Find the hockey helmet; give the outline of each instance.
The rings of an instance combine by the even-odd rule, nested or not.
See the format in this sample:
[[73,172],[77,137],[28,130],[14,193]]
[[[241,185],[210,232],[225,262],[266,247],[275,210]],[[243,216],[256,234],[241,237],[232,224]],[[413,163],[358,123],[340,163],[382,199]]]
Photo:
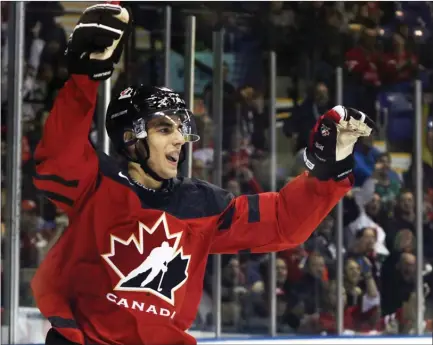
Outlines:
[[186,142],[195,142],[201,138],[197,135],[193,114],[186,106],[185,101],[181,98],[179,94],[172,90],[164,87],[148,87],[141,85],[137,87],[129,87],[124,90],[111,101],[108,107],[106,117],[106,128],[109,136],[117,150],[121,150],[123,146],[123,132],[128,129],[133,131],[137,139],[143,139],[147,137],[147,123],[151,120],[158,117],[177,117],[180,121],[182,125],[181,131]]
[[[164,87],[149,87],[140,85],[126,88],[112,99],[108,107],[106,115],[106,129],[116,151],[126,156],[127,159],[132,159],[126,154],[125,147],[134,144],[137,140],[146,139],[148,130],[148,124],[151,120],[159,117],[176,118],[180,120],[181,126],[180,130],[186,142],[194,142],[200,139],[197,133],[193,114],[187,107],[185,102],[180,95],[171,89]],[[139,162],[144,170],[157,179],[162,180],[155,173],[150,170],[146,163],[150,154],[148,145],[146,140],[144,140],[148,153],[147,157],[142,158]],[[129,130],[134,133],[135,138],[129,142],[125,142],[124,137],[124,133]]]

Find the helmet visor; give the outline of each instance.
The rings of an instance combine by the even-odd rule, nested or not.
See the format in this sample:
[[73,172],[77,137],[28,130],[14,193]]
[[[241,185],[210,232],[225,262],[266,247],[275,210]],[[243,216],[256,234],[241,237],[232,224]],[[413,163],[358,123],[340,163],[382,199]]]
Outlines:
[[194,119],[192,112],[187,109],[171,109],[167,110],[161,111],[146,115],[146,119],[140,118],[134,121],[133,124],[135,134],[138,139],[144,139],[147,135],[148,127],[148,123],[155,119],[166,119],[176,127],[180,131],[186,142],[194,142],[199,141],[200,137],[197,133],[196,127]]

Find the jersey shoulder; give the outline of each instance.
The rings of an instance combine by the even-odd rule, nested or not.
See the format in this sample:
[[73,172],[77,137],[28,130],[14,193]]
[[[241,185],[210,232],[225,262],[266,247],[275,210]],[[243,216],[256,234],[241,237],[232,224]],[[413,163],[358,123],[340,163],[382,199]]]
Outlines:
[[223,212],[230,203],[234,196],[229,192],[208,182],[194,178],[180,178],[178,186],[177,198],[176,203],[181,211],[182,218],[195,218],[215,216]]
[[104,153],[100,151],[97,151],[97,154],[99,162],[99,168],[100,174],[113,180],[127,187],[131,188],[135,185],[130,181],[126,172],[128,168],[122,169],[121,165],[115,158]]

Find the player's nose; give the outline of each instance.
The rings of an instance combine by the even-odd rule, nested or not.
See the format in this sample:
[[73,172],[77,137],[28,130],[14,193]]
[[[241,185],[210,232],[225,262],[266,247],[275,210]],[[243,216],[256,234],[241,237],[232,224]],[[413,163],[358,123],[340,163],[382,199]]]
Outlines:
[[173,141],[173,145],[177,147],[177,146],[181,146],[185,143],[185,139],[183,135],[180,131],[176,131],[174,132]]

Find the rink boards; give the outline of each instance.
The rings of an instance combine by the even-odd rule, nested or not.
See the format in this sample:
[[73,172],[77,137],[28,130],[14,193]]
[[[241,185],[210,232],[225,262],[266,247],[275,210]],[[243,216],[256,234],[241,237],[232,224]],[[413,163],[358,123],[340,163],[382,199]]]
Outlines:
[[304,337],[274,338],[265,338],[259,339],[255,338],[243,339],[237,339],[233,338],[221,340],[214,340],[208,339],[199,341],[199,344],[204,344],[208,345],[213,344],[217,345],[222,344],[239,345],[246,344],[244,345],[263,344],[297,345],[344,345],[389,345],[416,345],[427,344],[432,345],[432,336],[420,337],[399,337],[365,336],[361,337],[344,336],[340,337],[326,337],[308,338]]
[[[198,340],[199,344],[212,345],[226,344],[235,345],[275,344],[286,345],[344,345],[383,345],[421,345],[428,344],[432,345],[432,335],[423,337],[409,336],[404,337],[398,336],[387,337],[381,336],[366,336],[354,337],[350,336],[334,337],[303,337],[299,336],[295,337],[291,336],[274,338],[253,336],[245,334],[222,333],[223,339],[214,339],[214,332],[198,331],[191,330],[188,332]],[[18,321],[18,344],[43,344],[46,334],[50,326],[49,322],[42,316],[37,308],[30,308],[20,307]],[[7,344],[7,327],[3,325],[1,328],[1,344]]]

